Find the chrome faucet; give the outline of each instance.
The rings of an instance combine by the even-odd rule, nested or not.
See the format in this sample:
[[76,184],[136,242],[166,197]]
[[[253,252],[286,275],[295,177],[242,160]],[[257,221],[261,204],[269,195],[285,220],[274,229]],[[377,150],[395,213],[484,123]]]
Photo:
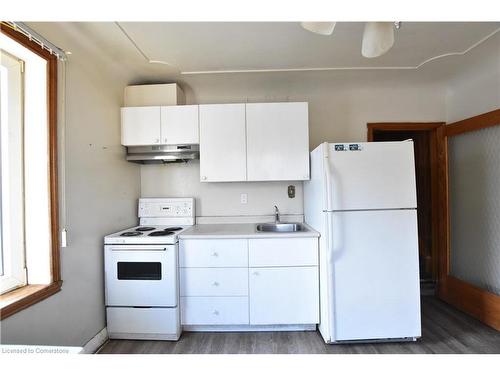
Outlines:
[[274,206],[275,210],[275,221],[276,223],[280,222],[280,215],[278,207],[276,205]]

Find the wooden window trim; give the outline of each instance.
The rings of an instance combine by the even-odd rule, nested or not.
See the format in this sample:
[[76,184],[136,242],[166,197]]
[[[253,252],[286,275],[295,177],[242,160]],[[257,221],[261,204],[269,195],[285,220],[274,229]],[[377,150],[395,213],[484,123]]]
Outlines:
[[0,32],[8,36],[47,61],[47,94],[48,106],[47,110],[48,118],[48,141],[49,173],[48,177],[49,187],[51,232],[50,236],[51,240],[51,252],[50,256],[51,278],[52,282],[47,285],[28,285],[4,294],[0,296],[0,320],[2,320],[60,291],[62,283],[60,269],[59,223],[58,186],[57,145],[57,57],[42,48],[36,43],[32,41],[27,37],[4,23],[0,23]]

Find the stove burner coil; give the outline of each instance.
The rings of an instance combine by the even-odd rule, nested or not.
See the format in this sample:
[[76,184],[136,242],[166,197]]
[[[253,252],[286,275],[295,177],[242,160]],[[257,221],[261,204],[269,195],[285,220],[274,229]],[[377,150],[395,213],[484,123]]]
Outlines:
[[174,232],[166,230],[162,230],[160,231],[156,231],[149,234],[147,235],[150,236],[165,236],[169,235],[174,234]]
[[145,232],[146,231],[151,231],[157,229],[154,227],[139,227],[135,228],[135,231]]
[[135,231],[131,232],[125,232],[119,235],[125,237],[131,237],[140,236],[143,234],[140,232]]

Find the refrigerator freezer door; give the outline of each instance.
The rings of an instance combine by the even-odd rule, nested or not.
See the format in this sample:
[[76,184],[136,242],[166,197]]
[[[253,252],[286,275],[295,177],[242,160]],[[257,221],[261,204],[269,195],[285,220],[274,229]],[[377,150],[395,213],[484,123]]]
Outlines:
[[333,279],[333,314],[330,321],[334,334],[334,341],[350,340],[395,339],[410,337],[417,337],[421,336],[417,227],[416,210],[395,210],[391,211],[366,211],[329,213],[333,222],[333,266],[330,275]]
[[329,187],[330,203],[327,210],[354,210],[408,208],[413,208],[417,207],[413,142],[404,142],[381,142],[357,143],[361,150],[353,151],[342,151],[336,150],[335,144],[329,144],[328,159],[325,165],[331,182]]

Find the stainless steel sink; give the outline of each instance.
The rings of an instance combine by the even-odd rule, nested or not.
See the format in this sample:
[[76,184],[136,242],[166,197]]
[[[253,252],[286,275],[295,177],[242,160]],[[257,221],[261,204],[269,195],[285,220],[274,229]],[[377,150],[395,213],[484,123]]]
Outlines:
[[300,223],[265,223],[261,224],[257,224],[255,229],[259,232],[295,232],[304,231],[305,227]]

